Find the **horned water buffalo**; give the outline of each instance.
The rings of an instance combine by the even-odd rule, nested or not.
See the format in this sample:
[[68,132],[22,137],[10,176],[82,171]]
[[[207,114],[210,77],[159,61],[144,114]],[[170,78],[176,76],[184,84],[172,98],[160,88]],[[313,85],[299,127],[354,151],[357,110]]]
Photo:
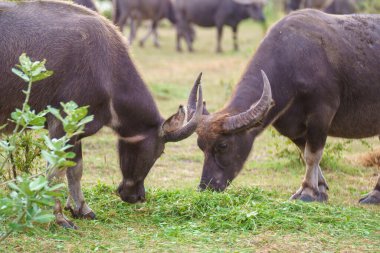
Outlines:
[[91,0],[74,0],[73,2],[86,7],[94,11],[97,11],[97,9],[94,2]]
[[312,8],[319,9],[331,14],[351,14],[356,12],[356,1],[354,0],[288,0],[285,5],[285,10],[288,12],[304,8]]
[[[202,91],[200,85],[200,76],[196,81],[191,98],[200,100],[191,110],[196,114],[188,121],[184,121],[184,108],[180,107],[179,112],[165,121],[160,114],[153,98],[128,54],[127,44],[122,35],[113,24],[98,14],[84,7],[64,2],[54,1],[32,1],[28,2],[0,2],[0,32],[2,36],[0,42],[0,88],[1,92],[0,107],[0,125],[4,124],[12,111],[16,108],[21,108],[24,98],[22,82],[10,71],[17,62],[19,55],[26,51],[33,59],[47,59],[47,68],[54,71],[54,75],[33,86],[30,101],[31,107],[37,111],[43,110],[48,105],[59,107],[61,102],[74,101],[80,105],[89,105],[89,113],[94,115],[94,120],[86,125],[84,133],[72,141],[77,165],[67,169],[69,196],[66,207],[72,211],[74,217],[94,218],[95,214],[85,202],[80,183],[83,169],[81,139],[96,133],[104,126],[112,128],[118,136],[118,146],[120,166],[123,178],[118,188],[119,195],[123,201],[133,203],[145,200],[144,180],[152,166],[162,153],[167,142],[176,142],[188,137],[194,132],[202,113]],[[56,119],[49,117],[46,123],[51,137],[59,137],[63,135],[62,127]],[[70,227],[68,220],[60,220],[63,225]]]
[[[208,188],[220,191],[224,190],[240,171],[249,154],[255,139],[268,125],[273,125],[278,132],[292,140],[302,150],[306,166],[306,172],[302,185],[292,198],[307,201],[326,201],[328,187],[319,164],[321,159],[327,136],[357,139],[380,135],[380,70],[380,15],[330,15],[317,10],[306,9],[294,12],[277,23],[262,42],[241,79],[231,99],[223,109],[213,114],[205,113],[197,130],[199,147],[204,153],[204,162],[200,188]],[[380,203],[380,178],[373,191],[361,200],[362,203]]]
[[174,4],[177,20],[177,51],[182,51],[181,42],[182,37],[186,41],[189,52],[193,51],[193,47],[192,45],[194,38],[192,23],[202,27],[217,27],[217,46],[216,51],[221,53],[222,49],[221,44],[223,29],[224,25],[231,26],[233,33],[234,49],[238,51],[238,40],[237,38],[238,26],[241,21],[245,19],[250,18],[264,22],[265,18],[263,12],[263,6],[265,1],[261,0],[175,0]]
[[153,34],[154,44],[156,47],[160,47],[159,43],[157,30],[160,20],[167,18],[174,25],[176,21],[173,6],[171,0],[113,0],[114,8],[113,22],[120,27],[122,32],[124,27],[127,23],[129,19],[130,23],[130,31],[129,42],[132,43],[136,36],[137,31],[137,27],[141,22],[143,20],[150,20],[152,21],[150,29],[146,35],[140,41],[140,46],[143,46],[146,40]]

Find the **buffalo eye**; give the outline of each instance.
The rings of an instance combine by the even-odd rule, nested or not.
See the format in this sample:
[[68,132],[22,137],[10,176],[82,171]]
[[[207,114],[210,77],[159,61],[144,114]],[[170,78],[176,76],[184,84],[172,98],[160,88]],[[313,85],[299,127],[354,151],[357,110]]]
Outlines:
[[223,152],[228,148],[228,144],[223,142],[218,144],[217,143],[216,150],[218,152]]

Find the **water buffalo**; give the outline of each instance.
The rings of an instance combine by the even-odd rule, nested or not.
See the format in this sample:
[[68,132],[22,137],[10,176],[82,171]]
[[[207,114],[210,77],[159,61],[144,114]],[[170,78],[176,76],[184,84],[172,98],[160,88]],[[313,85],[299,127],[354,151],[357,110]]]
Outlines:
[[130,31],[129,42],[132,43],[136,36],[137,31],[137,27],[141,22],[143,20],[151,20],[152,22],[149,32],[140,40],[140,46],[143,46],[146,40],[153,34],[154,44],[157,48],[159,45],[157,29],[160,19],[167,18],[171,23],[176,24],[175,15],[173,7],[171,0],[113,0],[114,8],[113,22],[120,27],[121,31],[126,24],[129,19],[131,30]]
[[97,11],[97,9],[93,1],[91,0],[74,0],[73,2],[86,7],[95,11]]
[[[271,124],[282,134],[294,142],[303,153],[306,165],[306,172],[302,185],[292,198],[308,201],[327,201],[327,184],[319,164],[321,159],[327,136],[331,136],[356,139],[380,135],[380,70],[380,15],[330,15],[317,10],[306,9],[292,13],[276,24],[262,42],[241,79],[229,103],[220,111],[204,116],[197,130],[199,147],[204,153],[205,158],[200,186],[201,189],[209,188],[220,191],[225,189],[241,170],[256,137]],[[361,200],[362,203],[380,203],[380,180],[371,194]],[[268,77],[261,70],[267,73]]]
[[[3,39],[0,40],[0,89],[2,95],[0,101],[0,125],[4,124],[12,111],[16,108],[20,108],[24,99],[24,84],[10,71],[18,61],[18,56],[25,52],[34,59],[47,59],[47,68],[54,71],[53,76],[36,84],[33,88],[30,98],[30,104],[37,112],[49,105],[59,108],[60,102],[74,101],[80,105],[89,105],[90,114],[94,115],[94,120],[86,125],[85,133],[73,140],[76,166],[68,169],[66,173],[70,192],[66,207],[72,211],[74,217],[94,218],[95,214],[85,202],[80,183],[83,169],[81,139],[96,133],[104,126],[112,128],[118,136],[118,146],[120,166],[123,177],[118,189],[121,199],[131,203],[145,200],[144,180],[153,165],[163,152],[166,142],[176,142],[188,137],[194,132],[202,113],[202,91],[199,83],[200,77],[196,81],[191,98],[196,99],[198,93],[199,103],[194,107],[195,115],[188,121],[184,121],[184,108],[180,107],[178,113],[166,120],[160,114],[152,96],[141,77],[128,53],[127,43],[122,35],[112,23],[96,13],[83,7],[69,3],[56,1],[35,1],[31,2],[0,2],[0,33]],[[47,119],[47,127],[52,137],[63,136],[63,130],[58,121],[52,117]],[[71,226],[67,221],[61,221],[66,226]]]
[[193,44],[192,23],[202,27],[217,27],[217,53],[222,51],[221,43],[223,28],[224,25],[231,26],[233,33],[234,49],[238,51],[238,45],[237,36],[238,26],[241,21],[250,17],[263,23],[265,19],[263,12],[263,0],[175,0],[174,6],[177,19],[177,51],[182,51],[181,44],[181,39],[184,38],[187,44],[189,52],[193,51],[192,42]]
[[304,8],[312,8],[319,9],[331,14],[348,14],[355,13],[356,11],[355,4],[355,0],[287,0],[285,8],[287,12],[288,12]]

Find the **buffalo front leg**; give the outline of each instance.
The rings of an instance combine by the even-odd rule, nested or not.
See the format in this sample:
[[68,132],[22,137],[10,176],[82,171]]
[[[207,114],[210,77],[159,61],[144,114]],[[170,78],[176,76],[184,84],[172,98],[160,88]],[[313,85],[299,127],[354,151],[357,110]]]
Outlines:
[[76,155],[74,161],[76,162],[76,166],[67,169],[66,174],[68,183],[69,193],[65,209],[69,210],[75,218],[95,219],[95,214],[90,207],[86,204],[83,193],[81,189],[81,180],[83,172],[82,150],[82,146],[80,140],[74,145],[73,151]]
[[181,35],[177,30],[176,39],[176,48],[177,52],[182,52],[181,39],[182,36]]
[[160,48],[160,45],[158,35],[157,29],[158,25],[158,22],[156,21],[155,20],[152,24],[153,39],[154,45],[156,48]]
[[238,40],[237,33],[237,26],[233,26],[235,27],[232,27],[233,37],[233,42],[234,50],[237,51],[239,50]]
[[359,200],[359,203],[366,204],[380,204],[380,175],[377,182],[377,183],[373,191],[368,194],[364,197]]
[[154,30],[153,25],[154,21],[153,21],[149,29],[149,30],[145,36],[141,39],[139,43],[140,47],[144,47],[144,45],[146,41],[150,36],[152,33],[153,35],[153,28]]
[[131,17],[130,26],[130,32],[129,39],[129,43],[131,46],[135,38],[136,34],[136,29],[137,31],[136,25],[136,21],[132,18]]
[[[323,124],[324,120],[328,121],[328,118],[319,117],[315,114],[315,118],[310,119],[308,128],[306,136],[306,144],[304,150],[304,158],[306,166],[306,171],[303,182],[300,188],[290,199],[298,199],[309,202],[312,201],[327,201],[327,195],[326,191],[328,188],[319,165],[323,154],[323,150],[327,136],[327,128]],[[321,189],[322,191],[318,190]]]
[[57,199],[55,202],[54,210],[54,214],[56,219],[56,223],[61,226],[65,228],[76,229],[77,229],[77,226],[66,217],[63,213],[61,202],[61,201]]
[[[320,165],[318,165],[318,189],[321,196],[327,201],[328,197],[327,190],[329,190],[329,188],[326,180],[324,176],[323,175]],[[292,139],[293,143],[295,143],[299,149],[301,153],[301,156],[304,162],[304,164],[306,164],[305,155],[306,139],[304,138],[298,138],[296,139]],[[299,191],[296,192],[299,193]]]

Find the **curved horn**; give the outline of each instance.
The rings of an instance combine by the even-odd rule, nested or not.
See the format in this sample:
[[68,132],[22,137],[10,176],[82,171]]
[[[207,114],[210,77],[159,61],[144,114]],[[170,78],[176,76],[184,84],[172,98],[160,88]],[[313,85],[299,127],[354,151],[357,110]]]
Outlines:
[[249,128],[260,122],[269,110],[274,104],[272,99],[272,95],[270,83],[264,71],[262,69],[261,71],[264,83],[263,88],[263,92],[259,101],[254,104],[246,111],[234,116],[227,117],[223,123],[223,131],[227,132],[233,132]]
[[[166,143],[167,142],[176,142],[184,139],[190,136],[196,129],[201,118],[203,111],[203,101],[202,88],[200,84],[201,80],[202,72],[198,77],[190,94],[189,99],[189,104],[191,105],[196,103],[195,112],[191,118],[187,123],[186,125],[175,131],[171,132],[164,132],[164,136],[163,137]],[[198,98],[196,95],[198,92]]]
[[201,72],[197,78],[191,91],[188,99],[187,108],[187,122],[188,120],[189,122],[193,115],[196,110],[197,104],[197,93],[199,86],[201,82],[202,72]]

